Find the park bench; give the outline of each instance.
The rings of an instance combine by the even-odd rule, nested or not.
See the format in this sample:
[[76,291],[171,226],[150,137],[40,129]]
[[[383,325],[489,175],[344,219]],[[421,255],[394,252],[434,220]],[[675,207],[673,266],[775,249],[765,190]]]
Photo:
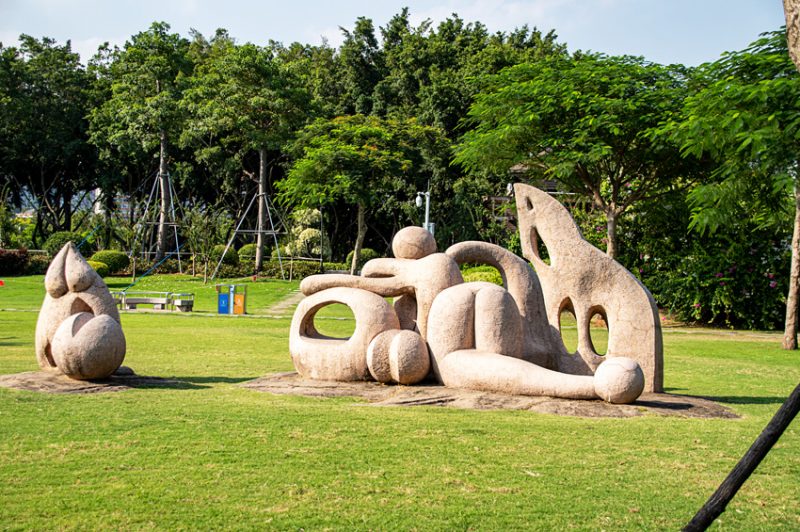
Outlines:
[[166,292],[123,292],[121,302],[123,309],[130,310],[135,310],[140,305],[152,305],[155,310],[166,310],[170,302],[170,293]]
[[194,293],[170,293],[170,303],[172,308],[180,312],[189,312],[193,310],[194,298]]
[[179,312],[192,312],[194,304],[194,293],[148,292],[139,292],[113,291],[111,295],[118,307],[125,310],[135,310],[141,305],[152,305],[154,310],[175,310]]

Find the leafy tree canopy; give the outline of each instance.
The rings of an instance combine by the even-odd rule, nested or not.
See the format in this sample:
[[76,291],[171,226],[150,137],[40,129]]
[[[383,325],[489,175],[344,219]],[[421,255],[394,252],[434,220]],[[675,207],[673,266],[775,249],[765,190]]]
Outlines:
[[469,123],[475,127],[466,133],[457,149],[456,160],[471,172],[489,172],[504,175],[515,165],[533,175],[558,180],[569,190],[588,196],[606,215],[608,228],[608,253],[614,257],[616,250],[616,219],[633,204],[654,199],[681,182],[691,169],[679,156],[677,149],[656,134],[659,125],[677,114],[687,90],[684,68],[658,65],[633,57],[608,57],[600,55],[577,55],[573,57],[552,56],[535,63],[516,65],[482,80],[483,88],[469,112]]

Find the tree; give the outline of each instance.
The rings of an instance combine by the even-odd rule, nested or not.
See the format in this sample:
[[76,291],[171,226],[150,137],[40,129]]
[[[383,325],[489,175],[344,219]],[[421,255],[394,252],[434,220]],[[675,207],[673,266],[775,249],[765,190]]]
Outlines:
[[466,133],[457,149],[456,160],[472,172],[486,171],[505,176],[511,167],[517,165],[532,174],[558,180],[570,191],[588,196],[605,215],[607,228],[607,254],[613,258],[617,255],[617,221],[632,205],[653,200],[681,183],[681,179],[690,175],[691,161],[681,159],[678,149],[656,134],[660,123],[673,117],[680,111],[680,104],[686,92],[684,70],[676,66],[668,67],[647,62],[640,58],[590,55],[574,57],[552,56],[537,62],[511,67],[483,80],[484,88],[469,111],[469,119],[474,129]]
[[168,155],[170,143],[177,139],[181,121],[180,99],[186,77],[191,71],[191,63],[188,58],[188,41],[177,34],[169,33],[170,26],[163,22],[154,22],[147,31],[136,34],[127,42],[122,50],[118,50],[110,66],[111,97],[90,114],[93,142],[100,146],[109,144],[127,155],[138,148],[148,153],[158,149],[158,174],[161,197],[157,242],[156,261],[163,257],[167,241],[167,219],[170,202],[170,188],[168,184]]
[[376,38],[372,20],[364,17],[358,17],[353,32],[340,27],[344,37],[344,41],[339,50],[338,60],[343,86],[343,97],[339,112],[347,114],[370,114],[373,109],[373,92],[375,87],[385,74],[383,53]]
[[208,143],[198,151],[201,158],[219,150],[220,144],[232,151],[242,170],[247,171],[243,163],[246,153],[258,153],[258,226],[255,268],[258,272],[262,266],[264,243],[262,230],[266,230],[267,202],[268,152],[279,152],[281,146],[289,140],[292,134],[305,120],[308,95],[280,64],[275,61],[270,50],[251,44],[237,46],[228,39],[197,70],[184,96],[184,104],[191,116],[183,138],[208,138]]
[[367,229],[366,220],[371,213],[387,213],[410,208],[416,190],[420,190],[428,178],[434,183],[444,170],[449,145],[439,130],[417,124],[414,120],[400,121],[355,115],[327,120],[318,120],[302,130],[292,147],[294,162],[285,179],[277,184],[284,201],[306,208],[314,208],[340,200],[357,207],[357,231],[350,273],[355,273]]
[[717,62],[704,65],[697,76],[698,92],[686,100],[684,120],[669,125],[666,129],[681,145],[686,156],[709,156],[717,165],[709,182],[693,190],[690,198],[693,206],[692,226],[699,231],[714,232],[719,227],[743,216],[757,220],[763,227],[785,228],[791,211],[794,215],[790,282],[786,302],[786,315],[783,344],[785,349],[797,349],[797,314],[800,268],[800,181],[798,177],[798,148],[797,139],[800,134],[800,77],[788,54],[785,33],[779,30],[765,34],[745,50],[727,53]]
[[35,235],[42,237],[51,231],[71,229],[73,201],[76,193],[93,188],[95,183],[96,159],[94,151],[87,142],[87,123],[85,116],[89,110],[89,78],[80,63],[78,54],[72,52],[70,42],[60,46],[52,39],[45,37],[40,40],[27,35],[21,35],[19,48],[0,46],[0,169],[0,173],[6,180],[14,182],[15,203],[19,203],[19,196],[24,191],[32,195],[39,207]]

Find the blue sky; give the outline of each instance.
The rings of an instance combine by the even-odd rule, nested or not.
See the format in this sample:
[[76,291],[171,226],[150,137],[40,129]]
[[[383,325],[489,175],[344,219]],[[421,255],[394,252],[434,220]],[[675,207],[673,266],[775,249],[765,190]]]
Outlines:
[[776,29],[784,23],[781,0],[430,0],[388,2],[345,0],[314,1],[182,0],[0,0],[0,43],[14,45],[20,32],[39,37],[48,36],[62,42],[69,39],[85,61],[103,42],[122,45],[128,37],[147,28],[155,20],[168,21],[173,30],[187,36],[191,27],[209,36],[219,27],[225,28],[240,42],[264,44],[270,39],[288,43],[296,41],[318,45],[324,36],[334,46],[341,42],[340,26],[350,28],[358,15],[371,18],[377,27],[383,25],[404,6],[409,6],[414,24],[428,18],[438,22],[455,12],[468,21],[481,21],[492,31],[506,31],[525,24],[547,31],[553,29],[570,50],[590,50],[612,54],[641,55],[654,62],[693,65],[717,59],[722,52],[743,49],[762,32]]

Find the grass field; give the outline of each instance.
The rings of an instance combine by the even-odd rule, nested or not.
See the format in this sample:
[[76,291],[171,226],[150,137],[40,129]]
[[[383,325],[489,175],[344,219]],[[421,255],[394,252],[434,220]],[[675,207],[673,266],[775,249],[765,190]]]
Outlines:
[[[269,309],[296,289],[297,283],[270,281],[251,283],[248,292],[251,317],[214,316],[214,290],[188,277],[156,276],[138,289],[196,292],[198,312],[188,315],[165,313],[123,313],[122,320],[128,343],[126,362],[140,374],[175,378],[181,386],[140,388],[116,393],[76,396],[43,394],[0,388],[0,529],[272,529],[655,530],[678,529],[688,521],[735,464],[800,379],[800,354],[781,351],[779,334],[679,328],[665,330],[666,385],[670,393],[709,396],[743,416],[735,421],[648,416],[628,419],[592,419],[561,417],[521,411],[470,411],[430,407],[369,407],[356,400],[279,396],[240,388],[239,383],[274,372],[292,370],[287,335],[291,311],[276,317]],[[796,420],[714,527],[720,530],[800,530],[800,427]],[[38,307],[44,294],[41,277],[9,278],[0,290],[0,374],[36,370],[33,339]],[[344,332],[353,325],[334,308],[325,327]]]

